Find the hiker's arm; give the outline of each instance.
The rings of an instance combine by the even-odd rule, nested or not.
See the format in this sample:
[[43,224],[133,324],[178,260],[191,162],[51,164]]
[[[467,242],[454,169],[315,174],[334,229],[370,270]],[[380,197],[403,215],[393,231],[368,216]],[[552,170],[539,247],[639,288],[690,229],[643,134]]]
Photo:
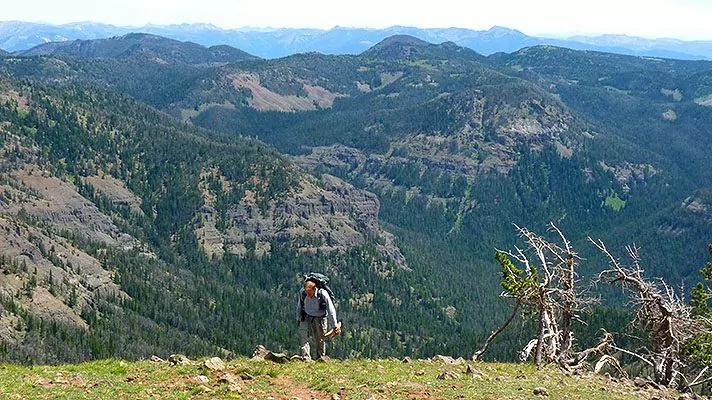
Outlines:
[[329,328],[337,328],[337,320],[335,307],[332,300],[325,290],[324,296],[326,301],[327,307],[327,312],[326,316],[328,323]]
[[301,321],[301,311],[302,307],[301,302],[301,291],[297,294],[296,303],[296,325],[299,326]]

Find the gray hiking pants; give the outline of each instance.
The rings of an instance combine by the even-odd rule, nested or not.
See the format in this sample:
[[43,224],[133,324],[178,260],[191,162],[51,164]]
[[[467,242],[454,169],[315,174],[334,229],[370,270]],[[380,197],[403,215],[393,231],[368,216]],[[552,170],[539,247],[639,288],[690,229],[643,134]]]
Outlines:
[[301,355],[305,358],[311,359],[309,338],[312,337],[316,345],[317,355],[317,359],[326,355],[326,348],[324,335],[327,330],[327,321],[325,317],[315,317],[307,315],[305,319],[300,322],[299,331]]

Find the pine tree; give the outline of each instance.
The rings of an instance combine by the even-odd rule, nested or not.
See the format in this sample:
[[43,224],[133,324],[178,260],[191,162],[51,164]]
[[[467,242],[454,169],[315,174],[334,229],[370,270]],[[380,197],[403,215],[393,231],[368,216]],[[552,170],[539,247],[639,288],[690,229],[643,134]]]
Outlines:
[[[712,280],[712,261],[708,261],[704,267],[699,271],[706,283],[700,282],[692,289],[692,297],[690,303],[693,315],[708,322],[712,321],[712,309],[709,300],[712,295],[712,290],[709,285]],[[690,358],[706,367],[712,367],[712,331],[708,330],[691,339],[686,347],[686,351]],[[710,256],[712,258],[712,242],[708,245]]]

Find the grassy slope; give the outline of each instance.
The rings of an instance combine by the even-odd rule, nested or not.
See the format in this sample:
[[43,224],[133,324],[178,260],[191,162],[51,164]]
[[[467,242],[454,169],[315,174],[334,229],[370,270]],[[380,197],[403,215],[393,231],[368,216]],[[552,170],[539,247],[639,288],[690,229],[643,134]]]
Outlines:
[[[537,399],[547,397],[553,399],[677,399],[680,393],[638,387],[630,381],[589,374],[566,374],[555,368],[545,368],[539,371],[531,364],[514,364],[471,362],[462,361],[458,364],[449,364],[440,359],[411,361],[351,359],[343,361],[333,360],[328,363],[312,363],[294,362],[279,364],[268,361],[251,360],[244,357],[229,361],[224,372],[208,371],[198,361],[190,365],[172,366],[167,362],[104,360],[75,365],[22,367],[14,365],[0,365],[0,399],[227,399],[231,398],[254,399],[448,399],[457,398],[480,399]],[[457,374],[445,380],[437,377],[445,371]],[[220,382],[220,377],[227,374],[233,383]],[[541,387],[546,391],[547,396],[535,394]],[[468,363],[475,373],[467,373]]]

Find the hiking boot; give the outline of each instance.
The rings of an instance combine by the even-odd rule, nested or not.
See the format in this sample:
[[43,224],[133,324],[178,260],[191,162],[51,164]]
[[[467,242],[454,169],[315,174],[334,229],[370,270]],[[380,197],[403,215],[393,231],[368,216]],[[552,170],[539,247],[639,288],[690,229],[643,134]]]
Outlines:
[[329,357],[325,355],[320,357],[315,361],[319,362],[326,363],[331,361],[330,357]]

